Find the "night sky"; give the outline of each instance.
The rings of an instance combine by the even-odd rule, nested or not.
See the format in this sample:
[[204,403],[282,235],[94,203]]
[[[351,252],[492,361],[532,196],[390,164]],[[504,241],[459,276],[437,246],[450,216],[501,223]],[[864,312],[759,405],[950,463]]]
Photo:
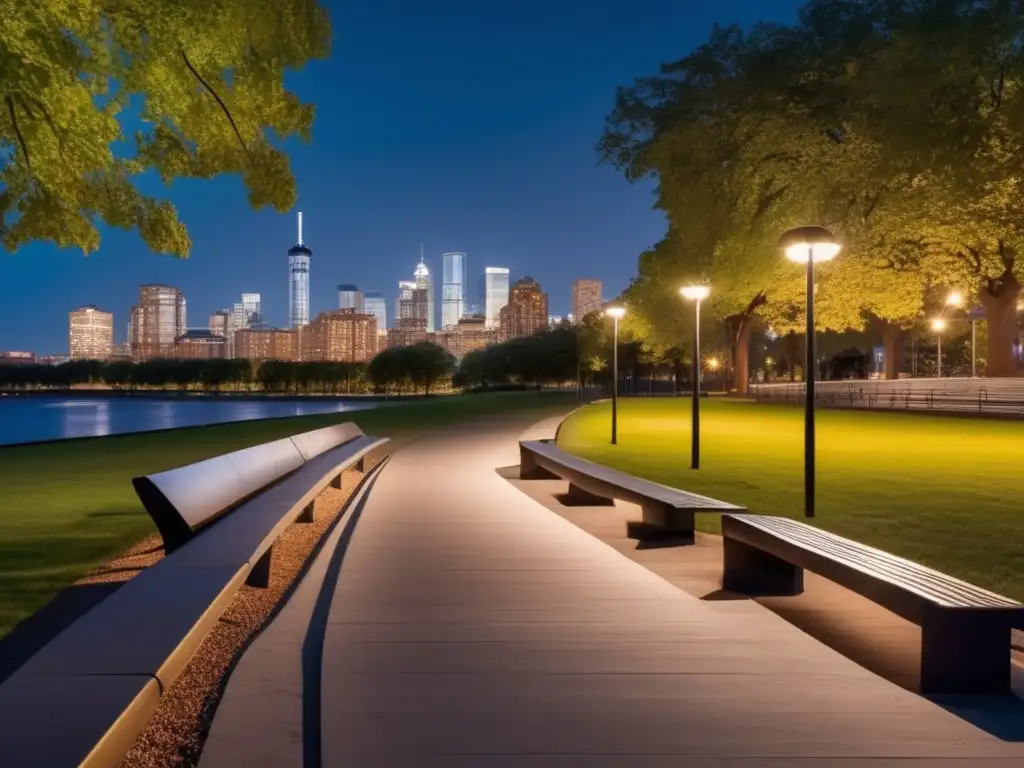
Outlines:
[[[630,185],[613,168],[597,165],[596,145],[617,86],[654,71],[659,63],[679,58],[705,39],[713,22],[749,24],[758,19],[792,21],[798,0],[434,0],[330,0],[335,40],[331,57],[290,76],[289,85],[318,108],[312,143],[290,145],[307,243],[312,248],[311,315],[337,306],[335,286],[343,282],[382,292],[388,300],[389,321],[398,279],[410,279],[423,242],[440,306],[440,252],[460,249],[468,254],[470,300],[485,266],[508,266],[514,279],[530,274],[549,292],[552,315],[569,312],[571,280],[582,276],[603,279],[607,299],[626,287],[642,250],[659,240],[665,227],[647,185]],[[163,281],[185,291],[191,327],[205,327],[210,312],[239,301],[241,292],[261,292],[266,322],[284,327],[287,313],[287,250],[295,241],[295,215],[249,209],[240,179],[225,177],[146,189],[174,200],[194,244],[188,261],[150,253],[137,235],[103,229],[101,250],[88,257],[40,243],[0,257],[0,350],[67,353],[67,311],[87,303],[115,313],[115,341],[125,339],[129,310],[142,283]]]

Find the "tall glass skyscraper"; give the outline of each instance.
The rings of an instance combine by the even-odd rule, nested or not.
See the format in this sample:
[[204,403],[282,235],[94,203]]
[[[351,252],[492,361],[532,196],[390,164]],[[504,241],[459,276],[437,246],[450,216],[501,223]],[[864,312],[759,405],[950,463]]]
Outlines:
[[303,242],[302,231],[302,213],[298,212],[298,241],[296,245],[289,249],[289,327],[296,328],[308,324],[310,317],[309,290],[309,275],[312,252]]
[[434,332],[436,329],[434,294],[432,288],[432,279],[423,259],[422,246],[421,251],[420,260],[414,272],[414,279],[417,289],[426,291],[427,332]]
[[378,333],[383,335],[387,328],[387,317],[386,302],[381,293],[366,291],[363,296],[363,311],[367,314],[371,314],[376,317]]
[[496,267],[486,267],[485,272],[485,323],[487,328],[497,328],[500,324],[500,310],[508,304],[510,284],[509,269]]
[[262,328],[261,308],[261,295],[258,293],[243,293],[241,297],[243,306],[245,313],[245,328],[258,330]]
[[357,286],[350,284],[341,284],[337,286],[338,296],[338,307],[341,309],[351,309],[361,315],[364,311],[364,296]]
[[441,327],[444,329],[455,326],[465,313],[466,291],[466,267],[467,255],[462,252],[450,252],[442,254],[442,302]]

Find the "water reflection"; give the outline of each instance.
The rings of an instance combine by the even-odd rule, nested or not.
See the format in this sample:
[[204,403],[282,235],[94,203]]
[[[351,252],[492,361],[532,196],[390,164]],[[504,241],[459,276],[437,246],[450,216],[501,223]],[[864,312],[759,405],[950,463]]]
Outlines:
[[376,402],[327,400],[320,401],[270,400],[216,400],[212,399],[128,397],[99,398],[25,397],[0,396],[0,444],[27,442],[73,437],[93,436],[256,419],[360,410],[377,406]]

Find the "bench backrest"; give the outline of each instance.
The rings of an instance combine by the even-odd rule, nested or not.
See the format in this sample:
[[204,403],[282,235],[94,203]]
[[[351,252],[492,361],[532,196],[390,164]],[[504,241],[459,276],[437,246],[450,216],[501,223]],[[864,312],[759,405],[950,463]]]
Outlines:
[[363,435],[362,429],[352,423],[344,423],[243,449],[173,469],[131,479],[137,494],[160,532],[167,552],[171,552],[189,540],[197,531],[257,492],[299,468],[307,461],[328,450]]

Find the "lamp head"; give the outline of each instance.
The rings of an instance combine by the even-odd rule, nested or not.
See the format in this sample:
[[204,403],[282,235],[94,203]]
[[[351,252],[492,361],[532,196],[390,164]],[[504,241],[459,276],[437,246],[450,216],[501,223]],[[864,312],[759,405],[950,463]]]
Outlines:
[[720,362],[717,358],[713,357],[707,360],[707,366],[709,370],[714,371],[718,369]]
[[812,226],[793,229],[783,234],[779,242],[779,246],[789,260],[799,263],[806,263],[811,256],[815,263],[831,260],[839,253],[841,247],[838,241],[830,231],[822,227]]
[[936,318],[932,320],[931,326],[933,331],[939,332],[943,331],[946,327],[946,323],[945,319],[941,318]]
[[680,292],[686,299],[699,301],[706,299],[710,294],[711,290],[709,285],[705,284],[690,284],[681,288]]
[[616,319],[621,319],[626,313],[625,307],[618,305],[607,307],[604,311],[605,314]]
[[950,292],[946,299],[946,305],[960,307],[964,305],[964,298],[961,292],[955,290]]

